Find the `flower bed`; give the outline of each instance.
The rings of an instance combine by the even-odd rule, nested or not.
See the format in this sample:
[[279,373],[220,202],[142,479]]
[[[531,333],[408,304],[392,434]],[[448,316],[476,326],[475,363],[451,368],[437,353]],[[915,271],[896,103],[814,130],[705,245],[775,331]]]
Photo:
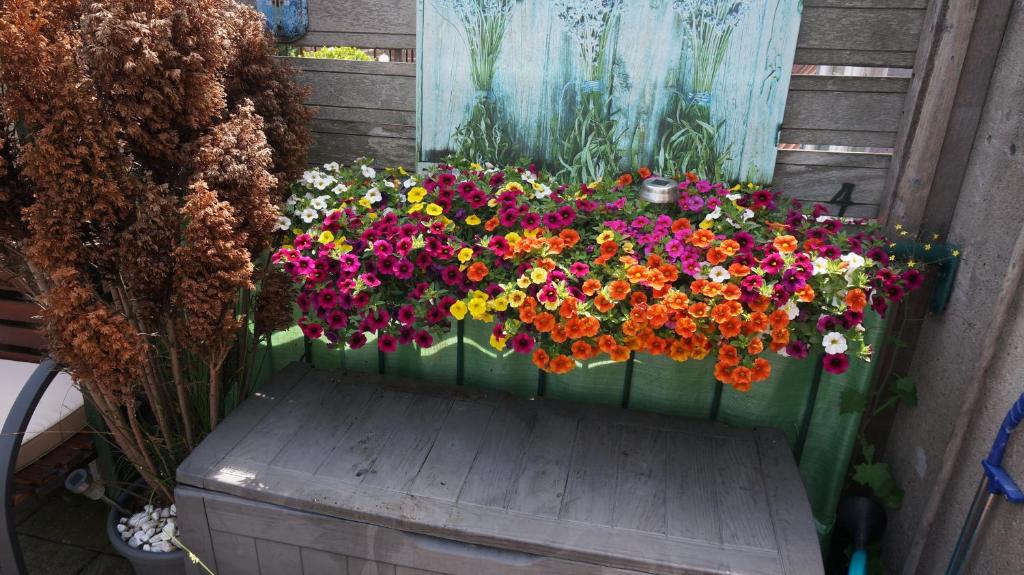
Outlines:
[[465,163],[440,166],[421,178],[399,169],[376,171],[366,163],[345,169],[334,163],[306,174],[289,201],[279,226],[293,234],[274,257],[300,286],[297,303],[303,314],[299,322],[305,336],[358,350],[375,334],[377,348],[390,354],[406,343],[429,349],[456,319],[469,318],[491,324],[490,343],[497,351],[509,348],[530,358],[542,370],[562,374],[598,357],[620,363],[639,351],[680,361],[715,357],[715,378],[743,392],[771,375],[770,352],[803,359],[820,348],[824,370],[835,375],[846,371],[851,360],[870,360],[871,346],[864,343],[864,311],[869,308],[881,313],[921,283],[922,275],[891,260],[888,241],[869,223],[831,218],[822,206],[806,208],[776,192],[751,185],[728,187],[686,175],[678,205],[654,205],[637,201],[633,183],[651,174],[646,170],[584,185],[564,185],[532,167],[501,168]]

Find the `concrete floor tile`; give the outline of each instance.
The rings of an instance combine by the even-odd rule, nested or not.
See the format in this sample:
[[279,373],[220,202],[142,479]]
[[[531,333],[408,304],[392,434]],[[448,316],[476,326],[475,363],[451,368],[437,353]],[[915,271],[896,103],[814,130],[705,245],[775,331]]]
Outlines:
[[68,575],[78,573],[100,555],[97,552],[77,547],[61,544],[30,536],[20,536],[20,542],[28,574],[34,575]]
[[106,504],[68,493],[57,493],[46,501],[33,513],[18,526],[17,531],[22,534],[26,534],[51,541],[55,541],[99,551],[110,549],[105,529],[108,510]]
[[81,571],[80,575],[134,575],[131,565],[127,560],[119,556],[103,554],[99,554],[84,570]]

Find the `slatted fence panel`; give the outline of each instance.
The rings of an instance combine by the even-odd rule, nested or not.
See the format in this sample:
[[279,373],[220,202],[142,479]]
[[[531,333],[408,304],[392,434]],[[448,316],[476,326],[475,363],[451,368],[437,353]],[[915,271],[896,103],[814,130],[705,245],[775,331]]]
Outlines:
[[[774,185],[796,198],[840,204],[848,216],[875,216],[891,159],[891,153],[813,152],[789,149],[802,145],[889,148],[895,147],[897,130],[909,84],[909,77],[819,76],[797,74],[793,77],[780,136],[780,150]],[[309,163],[352,160],[361,156],[374,157],[380,164],[415,164],[415,63],[350,62],[293,58],[287,59],[300,71],[300,80],[313,88],[310,104],[320,109],[313,125],[315,143]],[[926,0],[805,0],[795,62],[804,70],[818,66],[848,66],[912,68],[925,14]],[[296,43],[303,46],[350,45],[368,48],[416,48],[416,0],[309,0],[310,32]]]
[[9,276],[0,273],[0,359],[23,361],[38,361],[47,345],[39,329],[39,320],[40,308],[19,292],[18,287]]

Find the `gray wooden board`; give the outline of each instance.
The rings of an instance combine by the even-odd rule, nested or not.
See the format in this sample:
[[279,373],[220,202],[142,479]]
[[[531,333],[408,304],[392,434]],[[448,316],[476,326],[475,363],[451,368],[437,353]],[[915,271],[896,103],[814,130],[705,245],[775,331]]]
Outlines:
[[304,547],[300,548],[303,571],[303,575],[348,575],[347,560],[347,556],[337,554],[315,549]]
[[[179,485],[175,490],[175,502],[178,513],[179,538],[191,551],[203,561],[206,566],[216,573],[217,565],[213,550],[212,540],[201,490]],[[198,575],[204,572],[200,566],[186,560],[186,572],[190,575]]]
[[303,569],[300,549],[294,546],[266,539],[255,539],[260,574],[265,575],[272,575],[301,574]]
[[[585,406],[448,387],[433,388],[387,376],[350,375],[313,371],[259,418],[238,409],[240,423],[227,422],[209,439],[225,456],[205,452],[202,463],[187,461],[186,485],[307,512],[531,555],[528,561],[514,555],[515,562],[535,563],[535,555],[653,573],[708,572],[767,573],[820,573],[820,557],[801,551],[785,561],[783,545],[817,546],[810,508],[789,452],[759,450],[759,444],[780,436],[771,430],[734,429],[714,422],[695,421],[597,406]],[[237,552],[246,542],[215,535],[212,542],[219,562],[221,539]],[[436,571],[434,566],[355,554],[362,558]],[[273,533],[249,533],[251,538],[290,542]],[[255,439],[265,435],[273,448],[254,451]],[[228,525],[210,520],[213,531],[227,531]],[[771,478],[765,468],[765,456],[771,455]],[[352,397],[352,409],[339,408]],[[279,530],[294,531],[291,523]]]
[[211,534],[216,556],[218,560],[217,564],[219,568],[218,575],[251,575],[260,573],[255,541],[254,538],[233,532],[212,530]]

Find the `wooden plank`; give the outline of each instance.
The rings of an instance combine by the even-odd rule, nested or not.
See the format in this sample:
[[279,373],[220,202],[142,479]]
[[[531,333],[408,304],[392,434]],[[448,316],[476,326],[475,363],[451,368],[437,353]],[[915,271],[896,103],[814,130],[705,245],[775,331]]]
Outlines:
[[790,93],[786,103],[783,129],[808,129],[849,130],[876,132],[895,132],[898,127],[904,101],[904,95],[899,93],[794,91]]
[[881,148],[892,148],[896,142],[896,131],[886,132],[871,131],[791,128],[782,127],[779,137],[780,143],[793,144],[834,145]]
[[910,78],[902,77],[854,76],[834,76],[795,74],[791,77],[790,88],[790,93],[807,91],[824,92],[855,92],[878,93],[893,93],[904,94],[909,90]]
[[536,412],[534,404],[517,401],[510,401],[494,412],[484,435],[484,439],[458,496],[458,503],[468,503],[502,509],[506,508],[515,482],[519,475],[524,450],[535,423]]
[[918,8],[923,9],[927,7],[927,0],[804,0],[804,7],[871,8]]
[[413,397],[407,393],[391,393],[382,395],[376,403],[370,404],[368,408],[348,431],[315,473],[319,475],[346,482],[358,483],[371,468],[394,429],[396,423],[412,403]]
[[808,150],[779,150],[776,164],[791,165],[831,167],[869,168],[887,170],[891,162],[891,154],[881,153],[820,151]]
[[521,472],[515,483],[508,507],[509,510],[540,516],[557,518],[565,495],[570,462],[577,434],[578,418],[541,407],[533,431],[527,445]]
[[224,457],[295,385],[307,375],[311,368],[307,363],[295,362],[284,368],[218,425],[217,433],[209,435],[198,445],[178,468],[176,473],[177,481],[181,484],[202,487],[206,477]]
[[47,343],[39,329],[33,326],[21,324],[13,324],[0,322],[0,345],[5,345],[36,349],[46,349]]
[[773,532],[772,520],[765,490],[760,473],[760,463],[756,446],[752,441],[715,440],[713,460],[716,474],[718,478],[716,494],[722,529],[722,543],[775,551],[777,547]]
[[[211,570],[216,573],[218,569],[204,503],[204,492],[179,484],[174,491],[175,503],[178,514],[179,537],[184,544]],[[198,575],[205,572],[196,564],[186,561],[186,570],[189,575]]]
[[251,575],[260,573],[257,557],[255,539],[251,537],[223,531],[212,530],[211,533],[213,545],[218,559],[217,564],[219,566],[218,575]]
[[392,423],[394,427],[379,457],[375,459],[369,471],[362,479],[366,484],[391,489],[406,491],[413,482],[425,461],[452,406],[453,400],[426,395],[420,395],[415,397],[402,417]]
[[374,561],[349,557],[348,560],[348,571],[349,575],[395,575],[395,566],[390,564]]
[[691,436],[675,433],[667,433],[666,443],[672,456],[667,458],[666,481],[666,533],[670,536],[714,543],[721,543],[721,513],[718,507],[714,476],[713,447],[711,443],[693,441]]
[[310,27],[310,31],[359,32],[382,34],[416,34],[416,0],[374,0],[370,2],[363,0],[310,0],[308,4]]
[[367,386],[345,386],[344,391],[334,393],[327,399],[323,409],[317,410],[314,416],[307,421],[273,460],[274,465],[298,471],[311,473],[315,472],[330,454],[333,449],[368,407],[380,399],[382,393]]
[[803,201],[828,202],[836,196],[845,184],[853,184],[852,201],[858,204],[878,205],[882,198],[886,176],[886,170],[873,168],[777,164],[772,186],[786,195]]
[[330,373],[316,371],[305,377],[302,385],[294,388],[283,401],[278,402],[248,434],[229,452],[229,456],[264,463],[272,461],[285,446],[292,442],[296,435],[308,420],[308,415],[314,406],[319,404],[334,387],[337,381]]
[[422,570],[409,567],[404,567],[400,565],[396,567],[395,575],[443,575],[437,572]]
[[310,162],[315,164],[335,161],[347,163],[362,157],[371,157],[378,166],[402,166],[412,169],[415,164],[415,139],[389,138],[320,133],[322,134],[313,134],[313,147],[309,155]]
[[300,46],[316,47],[325,46],[354,46],[364,48],[380,48],[413,49],[417,47],[415,34],[382,34],[350,32],[311,31],[293,44]]
[[314,119],[310,124],[311,132],[325,134],[333,134],[395,138],[415,139],[415,125],[405,125],[383,124],[360,121],[342,121],[336,120]]
[[41,320],[40,315],[42,310],[38,305],[33,302],[22,299],[20,296],[11,292],[2,292],[0,295],[0,321],[27,323],[39,323]]
[[316,120],[336,120],[346,122],[362,122],[376,124],[407,126],[415,126],[415,111],[380,110],[361,108],[350,108],[321,105],[312,108],[316,111]]
[[601,525],[612,525],[613,513],[615,502],[618,453],[622,431],[622,427],[608,422],[582,421],[579,426],[573,452],[566,492],[559,518]]
[[925,13],[925,9],[890,9],[804,6],[797,48],[915,52],[917,48]]
[[758,429],[756,443],[778,548],[785,572],[818,574],[823,573],[821,551],[815,541],[816,531],[809,502],[805,491],[800,488],[802,481],[785,437],[780,431],[769,429]]
[[826,65],[905,68],[914,67],[915,59],[915,52],[911,51],[854,50],[842,49],[814,48],[801,48],[797,47],[794,63],[800,65]]
[[493,413],[493,407],[473,402],[455,401],[431,450],[409,490],[410,494],[451,501],[455,501],[477,453],[484,439],[484,435],[475,431],[485,428]]
[[301,547],[302,575],[348,575],[347,558],[346,556],[305,547]]
[[378,76],[402,76],[415,77],[416,73],[415,63],[397,62],[361,61],[322,58],[292,57],[278,57],[279,60],[297,70],[303,71],[337,73],[360,74]]
[[655,533],[666,533],[666,435],[664,431],[631,427],[625,427],[622,432],[614,500],[613,526]]
[[274,541],[262,539],[256,539],[256,551],[260,573],[265,574],[299,574],[303,572],[303,566],[299,547]]
[[405,111],[416,111],[416,85],[415,78],[406,76],[378,75],[354,73],[306,72],[300,72],[297,76],[297,81],[312,88],[306,103],[310,105],[321,105]]

